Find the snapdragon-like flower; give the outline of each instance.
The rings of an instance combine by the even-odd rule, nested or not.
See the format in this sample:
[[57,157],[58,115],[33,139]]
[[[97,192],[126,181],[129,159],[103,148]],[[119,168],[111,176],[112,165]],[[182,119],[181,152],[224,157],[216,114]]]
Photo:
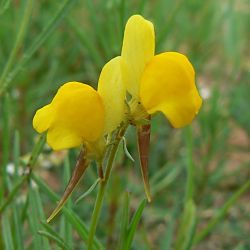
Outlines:
[[195,84],[195,73],[192,65],[189,61],[186,56],[176,52],[164,52],[155,56],[155,36],[153,24],[139,15],[133,15],[127,22],[124,34],[121,56],[125,66],[122,72],[124,76],[124,85],[132,97],[129,103],[130,112],[128,118],[132,124],[137,125],[138,147],[140,158],[141,168],[146,196],[149,202],[151,199],[148,175],[148,160],[150,137],[150,116],[158,112],[162,112],[174,128],[179,128],[190,124],[201,107],[202,101]]
[[[132,97],[132,112],[139,115],[137,110],[143,110],[149,115],[153,114],[159,111],[163,113],[175,128],[179,128],[189,124],[198,112],[200,108],[202,101],[195,84],[195,73],[193,68],[186,56],[176,52],[164,52],[155,56],[155,40],[154,27],[151,22],[146,20],[141,15],[135,15],[130,17],[126,25],[124,35],[121,57],[124,61],[126,66],[126,71],[122,73],[126,76],[125,86]],[[134,106],[136,101],[137,107]]]
[[86,84],[78,82],[68,82],[61,86],[51,103],[38,110],[35,115],[33,121],[33,127],[40,133],[47,131],[47,143],[55,150],[65,149],[79,146],[82,144],[90,145],[91,149],[95,148],[95,145],[99,145],[98,141],[102,139],[104,135],[114,130],[124,118],[124,108],[125,88],[122,82],[122,78],[121,69],[122,65],[120,56],[109,61],[103,68],[98,83],[98,91]]
[[[139,15],[133,15],[127,22],[125,29],[121,56],[115,58],[108,62],[103,68],[99,78],[97,90],[86,84],[78,82],[65,83],[58,91],[51,103],[38,110],[33,118],[33,126],[40,133],[47,132],[47,143],[55,150],[65,149],[84,145],[72,176],[61,200],[49,219],[53,218],[60,210],[88,166],[89,158],[101,161],[105,150],[105,135],[113,131],[123,122],[125,124],[130,123],[137,126],[138,142],[141,166],[145,190],[148,200],[151,200],[149,188],[147,167],[150,137],[150,116],[161,111],[175,128],[179,128],[191,123],[201,106],[202,101],[195,85],[195,71],[186,56],[176,52],[164,52],[155,56],[155,37],[153,24]],[[126,91],[131,95],[130,101],[126,97]]]
[[78,160],[68,184],[57,206],[49,217],[47,221],[51,221],[59,212],[71,194],[85,172],[89,164],[89,160],[93,158],[101,162],[105,148],[104,136],[116,129],[124,118],[125,109],[124,102],[126,90],[122,78],[122,67],[124,66],[120,57],[116,57],[107,63],[103,68],[99,78],[97,91],[90,86],[86,84],[78,82],[68,82],[61,86],[51,103],[38,110],[33,119],[33,127],[40,133],[47,132],[47,143],[55,150],[65,149],[85,145],[81,151]]

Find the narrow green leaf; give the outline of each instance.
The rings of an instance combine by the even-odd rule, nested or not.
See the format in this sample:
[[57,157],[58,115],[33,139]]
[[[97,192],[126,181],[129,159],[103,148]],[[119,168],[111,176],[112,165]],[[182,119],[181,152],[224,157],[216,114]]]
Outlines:
[[12,81],[17,74],[21,71],[23,67],[46,40],[53,32],[58,25],[71,8],[77,1],[78,0],[65,0],[61,5],[59,9],[58,9],[53,17],[48,23],[47,25],[40,34],[34,41],[30,48],[23,55],[21,59],[16,65],[14,69],[4,78],[6,79],[3,84],[4,85],[0,85],[0,96],[4,93],[6,89]]
[[12,207],[13,215],[13,223],[14,221],[13,230],[13,237],[15,241],[15,249],[18,250],[24,250],[24,244],[23,225],[20,213],[20,203],[19,205],[17,201],[15,205],[14,203]]
[[238,198],[244,193],[249,190],[250,186],[250,181],[247,181],[239,190],[234,193],[231,197],[222,207],[217,213],[215,216],[202,231],[197,234],[194,240],[195,243],[197,243],[206,237],[215,227],[225,216],[230,208],[234,205]]
[[38,235],[38,231],[41,230],[41,226],[40,221],[45,220],[45,215],[44,215],[42,206],[41,201],[40,194],[37,187],[31,187],[30,185],[29,192],[29,205],[30,203],[29,210],[29,217],[28,215],[29,225],[32,233],[33,239],[33,245],[35,249],[41,250],[46,249],[46,250],[51,248],[50,247],[48,240]]
[[7,75],[13,64],[17,53],[22,44],[31,15],[32,8],[33,4],[33,0],[25,0],[25,5],[23,15],[20,22],[20,26],[17,33],[16,39],[14,43],[14,45],[12,49],[9,57],[6,63],[0,78],[0,90],[5,84],[5,82],[4,82]]
[[97,185],[100,181],[102,179],[98,178],[90,187],[86,192],[83,192],[85,193],[81,195],[75,202],[75,204],[78,204],[81,200],[82,202],[82,198],[83,199],[87,196],[95,189]]
[[10,127],[11,102],[9,94],[8,93],[3,97],[2,114],[3,127],[2,130],[2,149],[3,147],[2,154],[2,165],[1,169],[3,182],[2,180],[1,185],[0,191],[1,197],[0,196],[1,200],[3,196],[3,192],[8,190],[10,185],[7,172],[7,165],[9,160],[10,152],[10,133],[11,125]]
[[129,193],[127,192],[125,192],[124,196],[124,200],[122,206],[121,224],[120,229],[119,245],[118,249],[121,250],[123,250],[125,246],[125,243],[128,229],[129,221]]
[[27,166],[30,170],[32,169],[37,161],[38,158],[42,151],[46,141],[45,138],[45,134],[40,134],[42,135],[39,135],[38,139],[35,145],[32,150],[31,155],[28,161]]
[[54,241],[61,249],[66,250],[70,250],[71,248],[66,245],[65,242],[61,241],[61,238],[56,237],[56,236],[45,231],[43,231],[39,230],[38,233],[40,235],[45,237],[50,240]]
[[[85,242],[89,241],[88,240],[89,231],[87,227],[83,222],[78,215],[77,215],[72,211],[64,207],[63,210],[62,210],[65,215],[74,228],[78,233],[78,234],[82,239]],[[99,241],[95,238],[94,239],[94,247],[99,250],[100,248],[100,250],[104,249],[104,248]]]
[[5,215],[1,217],[2,223],[2,231],[1,229],[3,236],[3,240],[5,248],[5,250],[14,250],[14,247],[12,235],[10,225],[9,219],[6,213]]
[[[62,235],[64,240],[71,249],[73,248],[73,237],[72,226],[69,222],[65,216],[62,216],[60,222],[60,235]],[[64,162],[64,170],[63,179],[63,183],[66,187],[68,181],[70,178],[71,172],[70,165],[69,154],[67,154],[67,155]],[[67,208],[71,209],[72,205],[72,199],[69,197],[68,201],[66,205]]]
[[[88,231],[87,227],[75,213],[66,207],[65,206],[62,210],[63,213],[70,222],[81,238],[84,242],[87,242],[88,238]],[[41,178],[37,176],[32,173],[31,176],[34,181],[39,187],[52,201],[56,202],[59,198],[47,185]],[[104,249],[99,241],[95,238],[94,241],[94,245],[96,248],[97,249]]]
[[18,192],[20,188],[25,182],[27,179],[27,175],[20,177],[18,180],[15,184],[11,191],[7,197],[4,201],[0,208],[0,213],[2,213],[12,201]]
[[127,148],[126,138],[124,137],[122,138],[123,144],[123,149],[126,156],[134,163],[135,161],[131,155]]
[[135,233],[137,227],[142,216],[143,211],[147,202],[146,200],[143,200],[140,204],[133,217],[128,230],[128,234],[127,236],[124,250],[130,250],[131,248],[132,243]]
[[[17,194],[22,185],[28,180],[29,176],[30,173],[29,173],[18,178],[16,182],[12,188],[6,199],[5,199],[0,207],[0,213],[2,213],[13,200]],[[31,170],[35,164],[42,150],[45,143],[45,139],[44,135],[41,135],[38,140],[33,149],[31,155],[27,164],[27,167]]]
[[178,219],[178,217],[180,209],[180,202],[179,202],[181,199],[180,195],[177,195],[174,200],[174,206],[171,212],[170,211],[170,216],[169,220],[166,225],[166,230],[162,238],[161,236],[160,246],[159,250],[170,250],[172,249],[172,245],[174,238],[176,231],[175,233],[175,228],[176,222]]
[[39,231],[39,235],[40,234],[44,236],[48,237],[48,239],[51,239],[57,243],[59,247],[63,247],[61,248],[68,250],[68,249],[72,249],[72,247],[70,247],[66,238],[62,238],[51,226],[44,222],[41,222],[42,225],[46,231],[47,232],[41,231]]
[[194,174],[193,152],[193,142],[192,129],[191,127],[187,127],[185,131],[186,146],[187,152],[187,164],[186,162],[187,168],[187,180],[186,187],[185,202],[187,202],[193,198],[195,185]]
[[10,4],[11,1],[9,0],[2,0],[0,6],[0,15],[4,14],[5,11],[9,8]]
[[192,244],[195,230],[196,226],[196,207],[193,201],[191,200],[190,200],[186,202],[181,220],[177,235],[176,243],[174,249],[177,250],[187,250],[191,249]]
[[35,195],[31,195],[32,189],[30,189],[29,194],[29,199],[30,203],[28,221],[29,219],[29,229],[32,235],[32,248],[35,250],[42,250],[42,238],[37,233],[39,229],[39,225],[37,221],[38,216],[37,215],[35,200],[34,202],[31,197]]
[[20,164],[19,165],[20,149],[20,136],[18,131],[15,131],[14,138],[14,143],[13,152],[14,150],[13,154],[14,162],[15,172],[14,172],[16,180],[18,178],[19,174],[18,175]]
[[[159,192],[166,188],[174,182],[181,172],[183,170],[179,167],[175,167],[177,168],[173,168],[168,174],[165,174],[165,177],[160,180],[159,180],[156,182],[151,181],[152,190],[152,194],[155,195]],[[163,174],[162,176],[164,176]]]

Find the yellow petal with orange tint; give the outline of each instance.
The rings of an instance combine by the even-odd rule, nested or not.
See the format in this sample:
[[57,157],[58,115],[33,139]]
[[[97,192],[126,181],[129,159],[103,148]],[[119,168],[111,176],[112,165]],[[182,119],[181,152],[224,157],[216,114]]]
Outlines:
[[48,129],[47,138],[48,144],[55,150],[64,149],[79,146],[85,141],[91,142],[97,140],[102,135],[104,124],[104,107],[100,96],[93,88],[85,84],[77,82],[70,82],[65,84],[60,88],[50,104],[37,111],[33,120],[33,127],[40,133]]
[[143,105],[149,114],[152,114],[158,111],[163,112],[173,126],[176,128],[182,127],[192,122],[195,116],[201,107],[202,101],[195,84],[195,73],[192,65],[184,55],[174,52],[166,52],[156,56],[149,62],[144,71],[142,76],[140,90],[140,97]]
[[121,55],[125,62],[127,67],[127,77],[128,75],[127,88],[128,92],[135,98],[139,96],[139,88],[141,76],[144,69],[147,63],[153,58],[155,49],[155,39],[154,28],[153,24],[145,19],[139,15],[134,15],[129,18],[126,25],[124,34],[122,50]]
[[99,78],[98,87],[98,92],[102,98],[104,106],[105,112],[104,130],[104,134],[109,133],[116,129],[121,122],[124,118],[125,106],[125,98],[126,90],[123,77],[122,70],[124,66],[123,62],[121,57],[116,57],[108,62],[103,68]]

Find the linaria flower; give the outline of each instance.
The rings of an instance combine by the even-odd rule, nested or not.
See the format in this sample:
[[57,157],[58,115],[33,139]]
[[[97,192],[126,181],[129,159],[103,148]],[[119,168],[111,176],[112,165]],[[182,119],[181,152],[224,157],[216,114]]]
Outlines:
[[163,113],[171,123],[173,127],[178,128],[182,127],[191,123],[200,108],[202,101],[195,84],[195,73],[192,65],[189,61],[186,56],[176,52],[164,52],[155,56],[155,40],[154,27],[151,22],[146,20],[140,15],[131,16],[126,24],[121,55],[126,67],[126,71],[122,73],[127,76],[125,83],[127,90],[131,95],[133,100],[133,110],[135,101],[138,104],[137,109],[144,109],[149,116],[159,111]]
[[123,119],[124,115],[124,107],[125,89],[121,79],[122,76],[121,71],[122,66],[120,57],[116,57],[110,61],[104,66],[99,78],[98,91],[86,84],[78,82],[68,82],[61,86],[50,104],[47,105],[37,111],[33,119],[33,127],[40,133],[47,131],[47,142],[54,150],[58,150],[80,146],[82,144],[88,144],[95,145],[103,136],[103,135],[112,131],[118,126]]
[[[195,84],[195,72],[192,65],[185,55],[175,52],[165,52],[155,55],[155,37],[153,24],[139,15],[133,15],[127,22],[125,29],[121,55],[108,62],[103,68],[99,78],[97,91],[88,85],[77,82],[70,82],[63,85],[58,91],[51,103],[38,110],[35,115],[33,121],[34,128],[40,133],[47,131],[47,143],[55,150],[63,149],[85,145],[86,152],[93,154],[96,159],[104,152],[105,146],[104,139],[107,134],[115,130],[123,120],[137,126],[141,166],[145,189],[149,201],[150,199],[147,164],[150,138],[150,116],[158,112],[162,112],[175,129],[190,124],[201,107],[202,101]],[[68,184],[70,188],[66,190],[65,195],[59,204],[53,215],[59,211],[86,168],[88,161],[82,156],[82,161],[85,165],[78,164],[80,173],[75,180],[75,184],[71,185],[72,181]],[[130,95],[129,99],[126,91]],[[78,168],[74,173],[78,172]]]
[[139,15],[133,15],[127,22],[124,34],[121,56],[125,66],[122,71],[123,75],[124,84],[131,97],[129,104],[130,111],[129,116],[130,122],[137,126],[138,144],[138,148],[140,156],[141,169],[144,185],[146,195],[149,202],[151,199],[148,176],[148,160],[150,137],[150,116],[158,112],[162,112],[174,128],[179,128],[190,124],[201,107],[202,101],[195,84],[195,73],[192,65],[189,61],[186,56],[176,52],[164,52],[155,56],[155,36],[153,24]]

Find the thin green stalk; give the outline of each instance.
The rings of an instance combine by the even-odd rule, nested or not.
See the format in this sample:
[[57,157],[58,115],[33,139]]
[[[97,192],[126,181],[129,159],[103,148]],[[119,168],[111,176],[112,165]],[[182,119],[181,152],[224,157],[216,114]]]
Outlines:
[[88,250],[92,250],[93,248],[93,242],[96,230],[97,225],[98,223],[101,210],[104,196],[106,188],[110,175],[114,161],[119,144],[122,138],[125,133],[127,126],[123,126],[118,132],[110,152],[109,157],[107,164],[105,173],[104,178],[100,183],[100,186],[96,200],[93,213],[92,215],[89,233],[89,235],[87,247]]
[[17,53],[22,44],[23,39],[25,35],[26,30],[29,22],[29,17],[30,19],[33,4],[33,0],[27,0],[25,4],[24,11],[22,18],[21,17],[20,27],[17,34],[15,42],[8,59],[0,78],[0,86],[4,85],[4,81],[8,73],[12,66]]
[[0,198],[1,202],[4,196],[4,192],[9,188],[9,180],[7,170],[7,165],[9,161],[10,153],[10,135],[11,125],[10,127],[11,102],[9,94],[8,93],[4,96],[2,104],[2,113],[1,117],[2,121],[2,158],[2,164],[0,178],[1,182]]
[[186,203],[193,198],[194,192],[194,166],[192,157],[193,151],[193,144],[192,131],[191,127],[188,127],[186,131],[186,141],[188,153],[187,156],[187,182],[186,186],[185,203]]
[[12,189],[10,193],[7,198],[3,201],[3,203],[0,207],[0,214],[3,213],[3,212],[6,208],[12,201],[20,189],[20,188],[24,183],[27,179],[28,175],[24,175],[26,176],[22,176],[22,178],[21,178],[17,181],[15,185]]
[[198,243],[199,242],[207,236],[221,220],[226,214],[229,209],[237,200],[240,196],[250,188],[250,181],[247,181],[238,191],[234,193],[231,197],[224,205],[219,211],[217,214],[208,224],[201,232],[197,234],[194,240],[194,243]]
[[24,53],[22,57],[14,69],[10,72],[7,74],[6,79],[2,85],[0,85],[0,96],[4,93],[6,89],[15,76],[22,70],[24,64],[26,64],[33,55],[41,46],[45,41],[52,33],[55,29],[64,16],[68,13],[69,10],[72,6],[77,0],[65,0],[60,7],[53,17],[44,29],[33,43],[26,53]]

